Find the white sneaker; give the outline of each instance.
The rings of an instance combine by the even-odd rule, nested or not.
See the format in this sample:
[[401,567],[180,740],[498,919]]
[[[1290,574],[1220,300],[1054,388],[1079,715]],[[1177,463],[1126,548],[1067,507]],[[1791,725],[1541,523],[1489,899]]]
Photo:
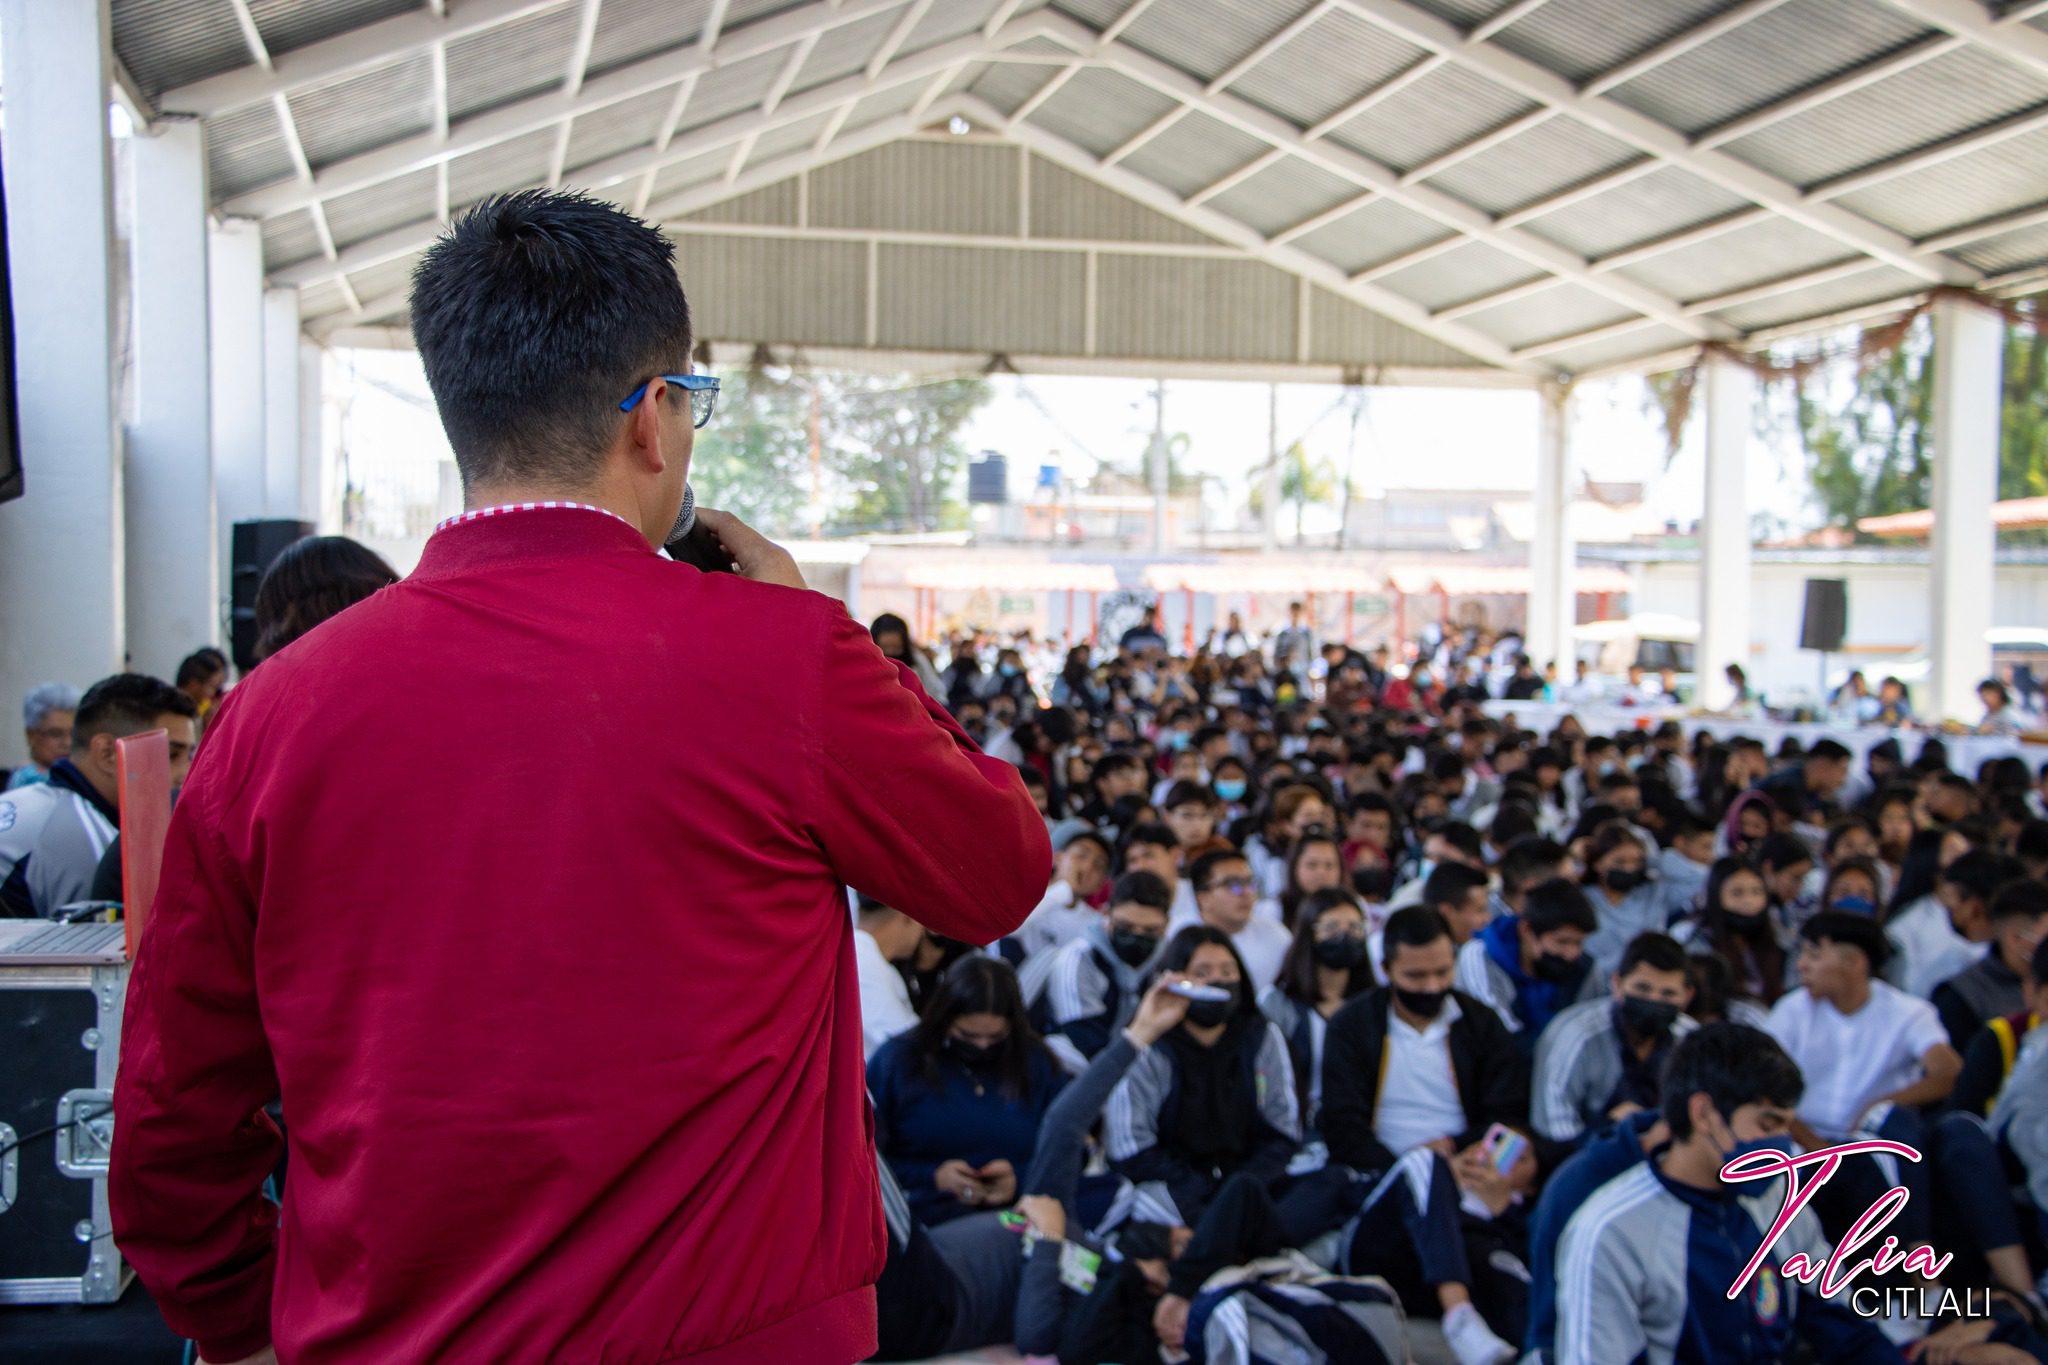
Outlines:
[[1505,1365],[1516,1358],[1516,1349],[1492,1332],[1483,1318],[1472,1304],[1468,1302],[1457,1306],[1444,1315],[1441,1326],[1445,1339],[1460,1365]]

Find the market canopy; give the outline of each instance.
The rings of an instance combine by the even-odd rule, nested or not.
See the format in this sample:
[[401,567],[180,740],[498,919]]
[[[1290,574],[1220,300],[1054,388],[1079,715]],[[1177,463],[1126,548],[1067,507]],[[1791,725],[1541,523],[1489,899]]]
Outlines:
[[[1928,539],[1934,530],[1935,517],[1931,508],[1907,512],[1861,518],[1856,525],[1860,532],[1873,536],[1921,539]],[[1998,531],[2048,528],[2048,496],[1997,501],[1992,506],[1992,525]]]
[[1742,345],[1894,310],[1939,285],[2017,293],[2048,276],[2048,2],[1957,0],[603,0],[112,0],[114,47],[134,114],[202,118],[216,212],[259,223],[270,283],[298,288],[305,326],[317,336],[404,322],[408,270],[449,214],[489,193],[540,185],[586,186],[670,227],[705,336],[723,347],[800,347],[810,359],[882,364],[909,355],[1094,372],[1170,368],[1351,378],[1514,382],[1671,359],[1710,341]]

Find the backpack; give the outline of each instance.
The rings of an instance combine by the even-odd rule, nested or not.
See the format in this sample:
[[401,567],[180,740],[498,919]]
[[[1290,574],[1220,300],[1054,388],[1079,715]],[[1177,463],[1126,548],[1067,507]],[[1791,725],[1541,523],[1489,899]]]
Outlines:
[[1404,1365],[1410,1358],[1403,1311],[1395,1293],[1382,1278],[1331,1276],[1299,1253],[1292,1251],[1219,1272],[1206,1283],[1191,1305],[1184,1346],[1193,1365]]

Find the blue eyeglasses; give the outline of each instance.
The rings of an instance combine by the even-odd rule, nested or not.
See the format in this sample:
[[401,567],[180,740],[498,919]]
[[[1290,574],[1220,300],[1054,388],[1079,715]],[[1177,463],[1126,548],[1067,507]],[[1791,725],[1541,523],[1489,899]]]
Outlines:
[[[716,377],[698,374],[664,374],[657,377],[688,392],[691,400],[694,426],[700,428],[707,424],[713,413],[721,383]],[[619,405],[621,411],[630,412],[640,403],[653,379],[650,378],[630,393]]]

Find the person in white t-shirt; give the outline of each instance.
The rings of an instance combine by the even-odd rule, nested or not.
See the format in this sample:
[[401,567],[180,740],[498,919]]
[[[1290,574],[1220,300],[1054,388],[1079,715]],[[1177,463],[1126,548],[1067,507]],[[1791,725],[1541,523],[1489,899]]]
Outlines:
[[1037,907],[1012,936],[1024,959],[1052,951],[1081,936],[1102,917],[1088,902],[1108,883],[1113,855],[1108,840],[1094,827],[1081,820],[1067,820],[1054,830],[1053,842],[1057,852],[1052,881]]
[[918,1023],[904,976],[895,964],[913,959],[925,938],[925,930],[906,915],[868,896],[859,897],[854,943],[860,995],[865,1056],[871,1058],[884,1042]]
[[[1804,923],[1797,967],[1801,989],[1782,996],[1770,1012],[1767,1028],[1800,1067],[1807,1083],[1791,1133],[1808,1151],[1853,1139],[1883,1137],[1926,1152],[1928,1145],[1919,1109],[1947,1100],[1963,1065],[1930,1002],[1906,994],[1879,978],[1890,950],[1882,928],[1873,920],[1851,912],[1823,910]],[[1903,1246],[1916,1246],[1932,1238],[1929,1164],[1886,1156],[1857,1156],[1849,1162],[1876,1162],[1883,1187],[1902,1185],[1912,1192],[1895,1229]]]
[[1253,997],[1275,982],[1293,937],[1280,922],[1253,915],[1256,889],[1250,863],[1243,854],[1223,848],[1204,855],[1196,860],[1189,872],[1196,899],[1196,917],[1191,921],[1181,912],[1169,926],[1169,936],[1193,921],[1209,925],[1229,934],[1250,978]]

